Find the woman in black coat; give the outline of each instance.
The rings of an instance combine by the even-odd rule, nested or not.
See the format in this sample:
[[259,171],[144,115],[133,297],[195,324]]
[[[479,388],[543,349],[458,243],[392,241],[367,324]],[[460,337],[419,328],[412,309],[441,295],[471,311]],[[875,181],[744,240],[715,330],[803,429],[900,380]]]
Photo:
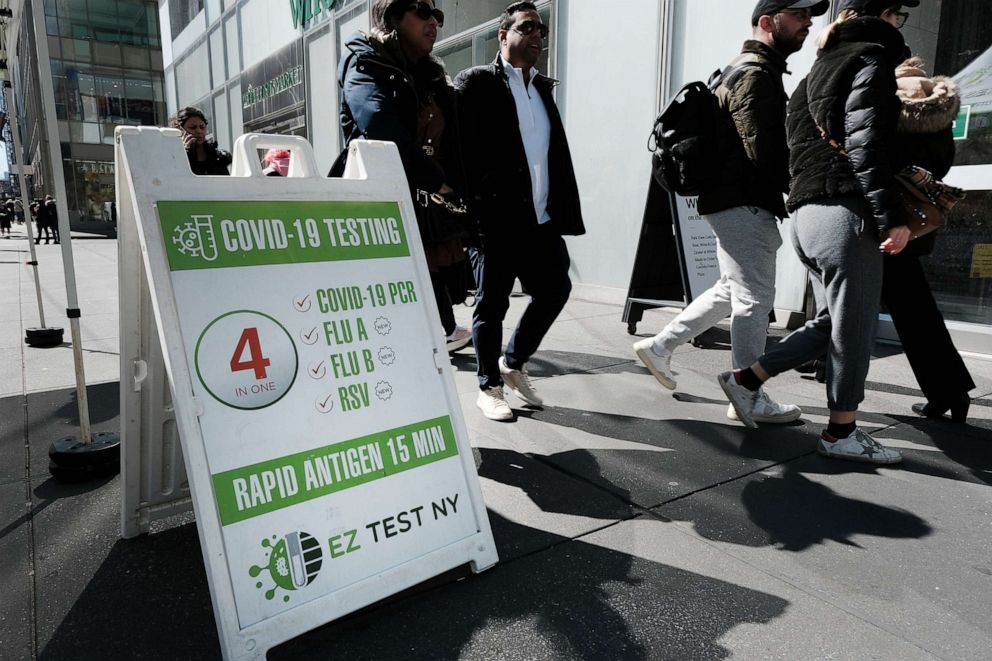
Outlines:
[[[892,318],[908,360],[927,402],[913,406],[913,410],[924,416],[943,419],[949,409],[953,422],[965,422],[970,403],[968,393],[976,385],[952,341],[925,276],[919,257],[932,252],[937,233],[931,233],[911,242],[908,249],[897,255],[886,255],[883,260],[883,302]],[[929,78],[923,69],[921,60],[912,57],[896,69],[898,95],[902,104],[898,125],[898,135],[889,154],[895,170],[913,164],[928,171],[941,180],[949,171],[954,159],[952,125],[961,104],[957,87],[950,79],[942,77]]]
[[171,126],[179,129],[191,170],[196,175],[229,175],[229,167],[232,161],[231,153],[220,149],[215,141],[207,139],[207,128],[208,124],[204,114],[200,109],[193,107],[186,107],[181,109],[173,120]]
[[[430,54],[445,16],[431,1],[374,0],[371,11],[372,28],[368,34],[357,33],[347,40],[339,69],[342,90],[341,125],[347,143],[359,138],[393,142],[397,147],[411,191],[438,310],[449,352],[459,349],[471,342],[471,331],[456,324],[452,304],[465,298],[465,284],[458,281],[468,270],[462,240],[473,234],[464,206],[454,190],[461,188],[462,168],[453,90],[442,63]],[[343,174],[345,150],[331,169],[331,176]]]

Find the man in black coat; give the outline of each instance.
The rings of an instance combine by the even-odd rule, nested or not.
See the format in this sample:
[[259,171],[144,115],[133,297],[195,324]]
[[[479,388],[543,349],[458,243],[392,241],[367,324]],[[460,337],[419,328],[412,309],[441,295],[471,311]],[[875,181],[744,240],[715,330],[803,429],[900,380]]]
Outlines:
[[[568,274],[570,260],[562,235],[584,234],[576,180],[564,128],[551,93],[556,82],[534,69],[543,50],[547,29],[532,2],[516,2],[508,6],[501,17],[498,34],[500,53],[492,64],[468,69],[454,80],[458,97],[466,172],[470,192],[470,209],[479,224],[480,244],[471,250],[478,290],[472,330],[481,391],[477,403],[488,419],[510,421],[514,416],[502,393],[504,381],[513,393],[532,406],[543,405],[529,379],[526,365],[566,302],[572,286]],[[532,297],[502,356],[502,324],[516,277]]]

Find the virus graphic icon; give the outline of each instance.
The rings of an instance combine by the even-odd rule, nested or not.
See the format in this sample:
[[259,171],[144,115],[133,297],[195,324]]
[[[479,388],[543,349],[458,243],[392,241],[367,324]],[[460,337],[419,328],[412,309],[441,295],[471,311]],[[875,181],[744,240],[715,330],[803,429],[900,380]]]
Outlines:
[[177,246],[176,250],[185,256],[202,258],[208,261],[215,261],[218,256],[218,250],[213,228],[211,215],[193,215],[190,221],[176,227],[173,233],[172,242]]
[[[254,578],[267,571],[274,585],[265,590],[266,600],[273,600],[280,588],[288,593],[281,598],[285,603],[291,599],[289,593],[307,586],[317,577],[322,564],[322,552],[318,541],[311,535],[305,532],[293,532],[281,537],[274,535],[270,538],[261,540],[261,546],[270,549],[266,566],[253,565],[249,570],[249,575]],[[256,583],[257,590],[266,586],[261,580]]]

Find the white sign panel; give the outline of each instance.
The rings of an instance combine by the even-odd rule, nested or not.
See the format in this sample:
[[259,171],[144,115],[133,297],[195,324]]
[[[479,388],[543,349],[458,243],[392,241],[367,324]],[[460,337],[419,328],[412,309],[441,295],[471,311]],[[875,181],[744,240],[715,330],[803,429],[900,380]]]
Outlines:
[[[367,175],[356,181],[295,177],[275,182],[253,177],[210,178],[211,194],[202,196],[194,185],[166,185],[166,179],[193,179],[192,175],[152,167],[144,154],[137,159],[150,169],[135,167],[135,154],[159,144],[121,130],[122,153],[130,178],[172,385],[215,608],[227,658],[260,658],[271,645],[468,561],[483,569],[497,560],[456,393],[401,166],[393,145],[364,145],[370,156],[353,150],[348,171]],[[241,158],[258,152],[250,135],[238,142]],[[293,151],[315,172],[308,144]]]
[[717,239],[712,229],[697,210],[698,197],[685,197],[674,195],[677,217],[678,238],[687,278],[686,285],[687,289],[686,293],[687,303],[693,300],[715,284],[720,279],[720,270],[717,255]]

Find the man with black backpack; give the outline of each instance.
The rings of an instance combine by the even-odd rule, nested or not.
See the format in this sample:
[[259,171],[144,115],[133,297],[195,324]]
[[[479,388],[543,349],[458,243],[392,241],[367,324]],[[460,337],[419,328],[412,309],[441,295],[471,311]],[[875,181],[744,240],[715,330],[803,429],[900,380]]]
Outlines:
[[[720,281],[698,297],[656,336],[633,344],[636,355],[666,389],[676,388],[670,365],[673,350],[731,315],[732,362],[736,370],[749,366],[764,352],[768,318],[774,304],[776,252],[782,243],[776,220],[787,217],[783,196],[788,192],[789,174],[785,122],[787,97],[782,81],[788,56],[801,49],[814,18],[827,12],[829,0],[759,0],[752,14],[753,38],[744,42],[741,53],[722,73],[713,91],[716,101],[712,139],[718,159],[705,168],[706,178],[699,182],[698,209],[717,236]],[[798,419],[802,413],[798,406],[777,404],[761,390],[752,413],[757,422],[784,423]],[[732,406],[727,417],[737,419]]]

